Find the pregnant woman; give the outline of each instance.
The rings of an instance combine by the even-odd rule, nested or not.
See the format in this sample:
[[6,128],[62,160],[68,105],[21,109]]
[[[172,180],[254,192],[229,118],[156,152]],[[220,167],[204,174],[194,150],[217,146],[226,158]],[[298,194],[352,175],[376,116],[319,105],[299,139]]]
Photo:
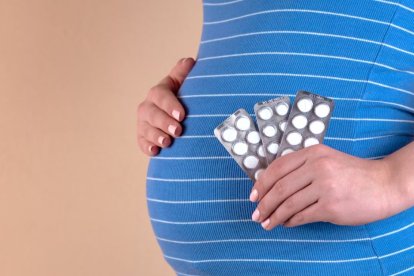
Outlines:
[[[179,61],[168,76],[150,90],[146,99],[138,107],[138,141],[142,151],[151,156],[147,178],[147,202],[153,230],[166,260],[178,275],[414,275],[414,8],[414,0],[233,0],[205,0],[203,31],[196,60],[189,58]],[[306,90],[335,100],[335,109],[323,145],[316,145],[276,159],[260,176],[257,182],[252,182],[213,135],[213,129],[238,108],[244,108],[252,115],[254,103],[288,95],[293,103],[297,90]]]

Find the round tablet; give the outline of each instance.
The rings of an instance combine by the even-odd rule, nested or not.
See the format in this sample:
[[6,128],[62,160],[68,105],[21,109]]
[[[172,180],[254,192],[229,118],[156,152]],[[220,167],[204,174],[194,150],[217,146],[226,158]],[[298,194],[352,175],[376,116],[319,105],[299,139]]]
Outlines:
[[256,168],[259,162],[259,159],[257,157],[250,155],[246,157],[243,161],[244,166],[249,169],[253,169]]
[[310,111],[312,109],[313,105],[313,103],[311,99],[306,97],[301,99],[297,102],[297,106],[300,111],[305,113]]
[[325,104],[326,103],[321,103],[316,106],[314,111],[317,116],[321,118],[324,118],[329,115],[330,111],[330,109],[329,105]]
[[278,150],[279,146],[277,143],[270,143],[267,147],[267,151],[272,154],[276,154]]
[[252,131],[248,133],[247,137],[247,141],[252,144],[256,144],[260,142],[260,137],[258,132],[256,131]]
[[260,169],[256,171],[255,174],[255,178],[257,181],[260,176],[260,174],[265,170],[262,169]]
[[310,131],[314,134],[321,134],[325,129],[325,124],[320,120],[314,120],[316,121],[312,121],[309,126]]
[[286,139],[289,144],[294,146],[299,145],[302,141],[302,136],[299,132],[293,131],[295,132],[291,132],[288,134]]
[[315,137],[311,137],[306,139],[305,139],[304,143],[304,147],[308,147],[314,145],[319,144],[319,142]]
[[286,103],[282,102],[282,103],[277,104],[275,108],[276,111],[278,115],[283,116],[287,114],[289,109],[289,107]]
[[294,152],[294,150],[289,148],[287,149],[285,149],[281,154],[281,156],[287,155],[288,154]]
[[265,136],[270,137],[272,137],[276,135],[277,131],[277,130],[274,126],[268,125],[263,128],[263,132]]
[[222,139],[227,142],[232,142],[236,140],[237,136],[237,132],[233,127],[229,127],[225,129],[224,129],[221,134]]
[[263,107],[258,110],[258,116],[263,120],[268,120],[272,117],[273,113],[272,109],[268,107]]
[[302,129],[306,126],[308,122],[307,118],[303,115],[299,114],[300,115],[296,115],[292,120],[292,123],[295,128],[298,129]]
[[233,152],[238,155],[243,155],[247,153],[248,149],[248,145],[246,143],[242,142],[235,142],[237,143],[233,144],[232,149]]
[[265,157],[265,153],[264,152],[263,147],[261,144],[257,150],[257,154],[262,157]]
[[250,127],[250,119],[245,116],[241,116],[237,118],[235,122],[236,128],[237,128],[244,131],[249,129]]
[[285,121],[283,121],[279,123],[279,127],[282,132],[284,132],[286,129],[287,122]]

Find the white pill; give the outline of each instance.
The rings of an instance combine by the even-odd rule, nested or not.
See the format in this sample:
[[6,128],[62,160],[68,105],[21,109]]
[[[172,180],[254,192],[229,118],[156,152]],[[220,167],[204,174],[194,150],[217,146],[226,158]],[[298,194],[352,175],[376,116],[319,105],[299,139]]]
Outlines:
[[257,157],[250,155],[246,157],[243,161],[244,166],[249,169],[253,169],[256,168],[259,162],[259,159]]
[[289,148],[287,149],[285,149],[281,154],[281,156],[287,155],[288,154],[294,152],[294,150]]
[[316,106],[314,111],[317,116],[321,118],[324,118],[329,115],[330,111],[330,109],[329,105],[325,104],[326,103],[321,103]]
[[260,137],[258,132],[256,131],[252,131],[248,133],[247,137],[247,141],[252,144],[256,144],[260,142]]
[[229,127],[225,129],[224,129],[222,133],[221,134],[223,140],[227,142],[232,142],[236,140],[237,136],[237,131],[233,127]]
[[248,118],[244,116],[241,116],[237,118],[235,124],[238,129],[244,131],[249,129],[250,127],[250,122],[249,118]]
[[302,141],[302,136],[299,132],[293,131],[295,132],[291,132],[288,134],[286,139],[289,144],[294,146],[299,145]]
[[237,142],[234,144],[233,145],[232,149],[235,154],[239,155],[243,155],[247,153],[248,149],[248,145],[246,143],[242,142]]
[[255,174],[255,178],[257,181],[260,176],[260,174],[265,170],[262,169],[260,169],[256,171]]
[[279,146],[277,143],[270,143],[267,147],[267,151],[272,154],[277,154],[277,153]]
[[263,147],[264,146],[260,145],[257,151],[257,154],[262,157],[265,157],[265,153],[264,152]]
[[283,121],[279,123],[279,127],[282,132],[284,132],[286,130],[287,122],[285,121]]
[[310,131],[314,134],[321,134],[325,129],[325,124],[320,120],[314,120],[316,121],[312,121],[309,126]]
[[276,105],[275,109],[278,115],[283,116],[287,114],[289,109],[289,106],[285,103],[280,103]]
[[296,115],[292,120],[292,123],[295,128],[298,129],[302,129],[306,126],[308,122],[307,118],[303,115],[299,114],[300,115]]
[[314,145],[319,144],[319,142],[315,137],[311,137],[306,139],[305,139],[304,143],[304,147],[308,147]]
[[263,108],[259,109],[258,113],[259,117],[263,120],[268,120],[272,117],[273,113],[272,109],[268,107],[261,107]]
[[311,99],[309,98],[302,98],[297,102],[297,106],[300,111],[305,113],[310,111],[312,109],[313,105],[313,103]]
[[265,136],[270,137],[272,137],[276,135],[277,131],[277,130],[274,126],[268,125],[263,128],[263,132]]

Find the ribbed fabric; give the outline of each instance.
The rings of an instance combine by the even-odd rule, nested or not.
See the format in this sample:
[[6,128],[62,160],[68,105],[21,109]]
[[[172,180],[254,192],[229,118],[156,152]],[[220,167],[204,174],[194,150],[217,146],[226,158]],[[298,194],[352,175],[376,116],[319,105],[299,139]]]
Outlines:
[[179,275],[414,275],[414,207],[387,219],[360,226],[342,226],[319,222],[291,228],[279,226],[268,232],[250,219],[257,204],[247,200],[253,184],[213,135],[213,129],[238,108],[244,108],[252,115],[254,103],[285,95],[290,96],[292,101],[297,90],[306,90],[335,99],[336,106],[325,140],[325,144],[349,154],[363,158],[376,159],[388,155],[414,140],[414,0],[409,0],[234,0],[204,0],[204,24],[196,63],[179,92],[179,96],[187,111],[184,135],[150,161],[147,179],[147,202],[153,230],[165,259]]

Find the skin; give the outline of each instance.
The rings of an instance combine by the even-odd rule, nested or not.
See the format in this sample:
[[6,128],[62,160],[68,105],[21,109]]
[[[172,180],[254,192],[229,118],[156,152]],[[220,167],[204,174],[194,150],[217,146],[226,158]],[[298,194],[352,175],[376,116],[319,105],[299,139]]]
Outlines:
[[315,145],[276,159],[260,176],[254,185],[250,197],[250,201],[259,201],[258,206],[252,216],[252,220],[259,222],[265,230],[270,230],[279,225],[290,227],[313,222],[328,222],[340,225],[361,225],[386,218],[414,206],[414,175],[412,171],[412,165],[414,161],[414,143],[411,143],[385,158],[380,160],[368,160],[355,157],[336,150],[324,145]]
[[162,79],[159,83],[151,88],[148,92],[145,100],[140,103],[137,108],[137,143],[143,153],[152,156],[157,155],[161,149],[170,146],[172,139],[181,135],[182,131],[181,123],[185,116],[185,111],[177,97],[177,93],[185,78],[196,62],[192,58],[181,58],[171,70],[169,74]]
[[[414,175],[411,168],[414,163],[414,142],[380,160],[368,160],[349,155],[324,145],[315,145],[281,157],[273,161],[254,184],[250,197],[251,202],[258,202],[257,208],[252,215],[252,220],[260,223],[264,229],[270,230],[279,225],[290,227],[316,222],[328,222],[340,225],[360,225],[387,218],[414,206]],[[150,89],[145,100],[138,105],[137,112],[137,141],[141,151],[150,156],[158,155],[160,149],[170,146],[172,139],[181,135],[182,129],[181,123],[185,116],[185,111],[177,97],[178,90],[195,63],[194,58],[186,58],[178,61],[167,76]]]

